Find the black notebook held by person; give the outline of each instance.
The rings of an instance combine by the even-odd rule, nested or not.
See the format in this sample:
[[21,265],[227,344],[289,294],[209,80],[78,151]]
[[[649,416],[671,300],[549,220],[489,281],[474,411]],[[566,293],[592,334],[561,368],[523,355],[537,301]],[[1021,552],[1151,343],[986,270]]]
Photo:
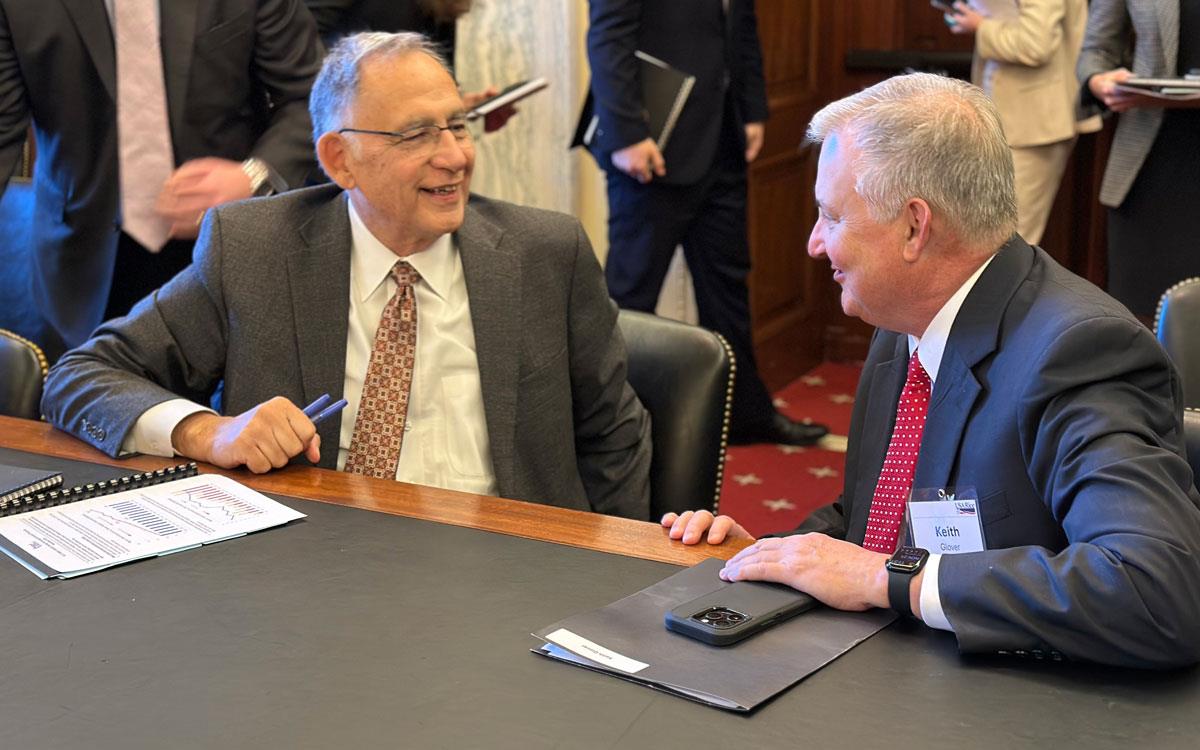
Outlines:
[[28,496],[58,487],[62,484],[62,473],[0,464],[0,514],[11,504],[16,504]]
[[[643,115],[651,137],[661,151],[666,149],[671,134],[695,84],[695,77],[678,70],[664,61],[638,50],[634,54],[637,59],[642,96]],[[590,91],[585,101],[571,146],[591,145],[600,119],[594,113],[593,97]]]

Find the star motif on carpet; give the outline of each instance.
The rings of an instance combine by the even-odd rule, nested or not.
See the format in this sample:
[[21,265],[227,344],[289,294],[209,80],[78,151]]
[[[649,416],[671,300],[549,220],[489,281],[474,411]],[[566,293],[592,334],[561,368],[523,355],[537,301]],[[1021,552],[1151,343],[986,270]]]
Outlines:
[[818,479],[838,477],[838,471],[828,466],[823,466],[821,467],[810,467],[806,470]]
[[766,508],[772,511],[779,511],[794,510],[796,507],[791,501],[785,498],[780,498],[778,499],[773,499],[763,500],[762,503]]
[[791,455],[806,452],[806,448],[801,446],[796,446],[784,444],[776,444],[776,448],[785,455]]
[[849,394],[841,393],[843,394],[833,394],[828,397],[831,402],[838,404],[850,404],[854,402],[854,397]]
[[809,376],[805,376],[799,379],[806,385],[812,387],[821,387],[826,385],[826,380],[820,376],[811,375]]
[[742,486],[762,484],[762,479],[755,474],[751,473],[747,474],[735,474],[732,478],[738,485]]
[[773,406],[777,409],[786,409],[789,405],[788,401],[778,396],[773,398],[772,402]]

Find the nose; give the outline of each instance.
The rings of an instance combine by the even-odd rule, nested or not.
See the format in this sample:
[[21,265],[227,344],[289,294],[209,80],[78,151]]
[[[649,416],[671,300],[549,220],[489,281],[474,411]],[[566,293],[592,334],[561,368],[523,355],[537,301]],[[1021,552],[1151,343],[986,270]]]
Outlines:
[[469,137],[460,141],[448,130],[442,130],[436,148],[430,162],[436,167],[456,172],[464,169],[469,161],[473,152],[473,146]]
[[818,217],[810,233],[807,245],[807,253],[811,258],[818,259],[826,256],[825,245],[821,233],[821,219]]

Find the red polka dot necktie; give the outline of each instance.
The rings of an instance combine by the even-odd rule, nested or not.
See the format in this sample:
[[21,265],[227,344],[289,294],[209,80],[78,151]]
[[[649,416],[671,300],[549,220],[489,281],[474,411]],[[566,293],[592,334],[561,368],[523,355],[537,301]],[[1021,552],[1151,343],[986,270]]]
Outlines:
[[931,382],[915,351],[910,360],[907,378],[898,402],[895,424],[870,509],[863,546],[869,550],[891,554],[896,548],[907,502],[910,494],[931,393]]
[[409,397],[413,375],[417,334],[417,319],[414,286],[420,279],[420,274],[405,261],[398,261],[390,272],[398,287],[383,312],[373,345],[345,468],[347,472],[382,478],[395,478],[403,439]]

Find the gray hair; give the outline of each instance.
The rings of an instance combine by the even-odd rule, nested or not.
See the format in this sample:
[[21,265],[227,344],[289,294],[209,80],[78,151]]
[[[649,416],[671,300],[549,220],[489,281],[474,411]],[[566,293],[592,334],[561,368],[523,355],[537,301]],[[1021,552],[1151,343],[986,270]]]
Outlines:
[[962,81],[926,73],[913,73],[894,77],[828,105],[815,114],[808,128],[808,140],[819,144],[835,133],[851,138],[859,152],[855,189],[875,221],[893,220],[911,197],[924,199],[965,243],[996,247],[1017,230],[1017,214],[1013,160],[995,106],[981,89]]
[[434,59],[453,79],[453,74],[448,63],[436,44],[421,34],[408,32],[396,33],[364,32],[344,37],[330,50],[315,81],[310,95],[309,106],[313,127],[314,144],[324,133],[338,130],[342,125],[343,119],[358,92],[363,62],[375,58],[397,58],[413,52],[423,53]]

